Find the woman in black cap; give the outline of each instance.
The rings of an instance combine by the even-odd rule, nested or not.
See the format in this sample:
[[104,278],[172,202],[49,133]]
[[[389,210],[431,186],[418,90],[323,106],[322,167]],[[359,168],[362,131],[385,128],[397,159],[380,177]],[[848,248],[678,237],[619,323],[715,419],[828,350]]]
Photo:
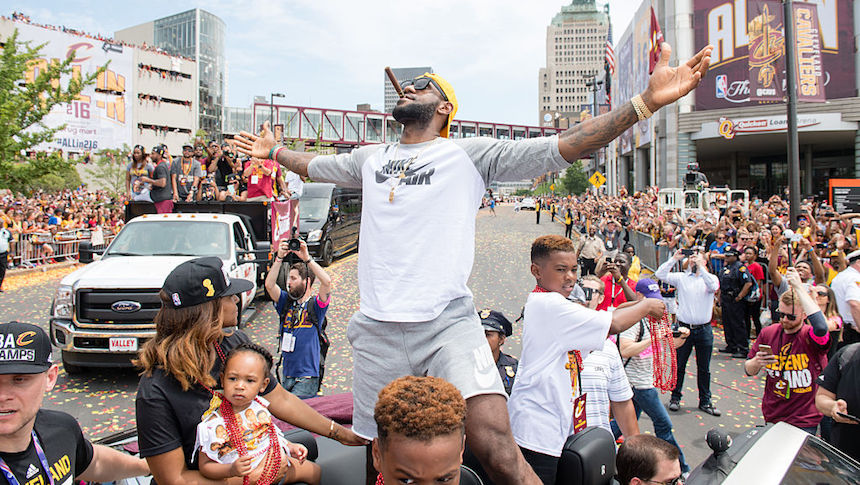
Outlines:
[[[250,339],[236,328],[238,313],[238,294],[252,289],[252,283],[246,280],[229,278],[223,270],[221,260],[215,256],[186,261],[169,274],[160,293],[162,306],[155,318],[156,336],[143,345],[136,363],[143,369],[136,401],[136,410],[140,455],[148,460],[155,481],[160,485],[207,481],[199,472],[194,450],[197,425],[208,408],[227,352]],[[324,417],[279,386],[274,376],[269,376],[269,386],[261,394],[269,403],[269,411],[281,420],[348,445],[362,445],[367,443],[351,431]],[[262,465],[250,475],[252,484],[261,475]],[[288,460],[282,460],[281,476]]]

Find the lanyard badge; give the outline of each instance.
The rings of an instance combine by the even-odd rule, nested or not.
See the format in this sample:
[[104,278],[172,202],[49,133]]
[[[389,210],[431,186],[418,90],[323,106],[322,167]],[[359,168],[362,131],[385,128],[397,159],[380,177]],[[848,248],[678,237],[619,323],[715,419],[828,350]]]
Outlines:
[[[35,432],[36,431],[32,431],[32,438],[36,453],[42,467],[47,478],[49,485],[54,485],[54,480],[50,470],[46,456]],[[0,469],[10,485],[20,485],[20,484],[8,465],[1,457],[0,460]]]

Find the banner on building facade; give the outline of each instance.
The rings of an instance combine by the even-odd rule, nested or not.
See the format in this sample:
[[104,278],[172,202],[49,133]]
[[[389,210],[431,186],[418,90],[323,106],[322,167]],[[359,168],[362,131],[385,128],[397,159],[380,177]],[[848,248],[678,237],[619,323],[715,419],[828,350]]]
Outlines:
[[[696,110],[719,109],[760,104],[767,101],[753,100],[750,64],[749,55],[753,40],[756,36],[753,21],[759,13],[752,14],[754,4],[775,4],[776,8],[769,6],[769,15],[780,17],[771,24],[779,24],[781,37],[782,3],[777,1],[739,0],[694,0],[695,44],[697,48],[710,44],[714,46],[711,61],[710,71],[695,92]],[[856,91],[855,80],[853,5],[852,0],[814,0],[810,2],[794,2],[798,7],[814,4],[816,21],[808,20],[804,50],[804,58],[814,59],[815,48],[808,46],[817,31],[820,72],[818,79],[820,94],[811,97],[798,91],[801,101],[819,101],[824,99],[825,91],[827,99],[853,97]],[[775,69],[777,91],[783,89],[785,68],[784,64]],[[814,60],[804,61],[804,69],[814,65]],[[773,49],[774,45],[768,36],[768,48]],[[798,49],[802,42],[798,36]]]
[[[629,103],[633,95],[633,39],[632,32],[628,29],[622,37],[617,45],[617,62],[616,66],[617,78],[615,84],[615,93],[613,97],[614,104]],[[632,127],[620,134],[620,151],[621,155],[629,153],[633,149],[634,143],[634,128]]]
[[748,53],[749,87],[749,99],[753,101],[774,102],[781,102],[784,96],[785,42],[783,32],[783,20],[782,3],[775,1],[748,0],[747,7],[747,30],[749,42]]
[[51,63],[73,56],[72,75],[61,79],[64,86],[73,76],[84,78],[107,64],[107,70],[100,75],[95,84],[85,88],[76,99],[70,103],[56,106],[42,121],[47,127],[67,126],[62,130],[56,133],[54,139],[36,148],[44,150],[56,150],[61,149],[65,152],[78,152],[95,151],[107,148],[121,148],[123,144],[132,144],[131,102],[129,96],[132,92],[133,54],[131,48],[88,37],[16,22],[14,26],[19,32],[18,41],[29,41],[31,46],[46,44],[40,51],[40,57],[31,63],[24,80],[30,82]]
[[795,69],[797,74],[798,100],[808,102],[826,102],[824,84],[818,12],[816,4],[805,2],[794,2],[793,7],[793,15],[794,29],[796,41],[795,46]]

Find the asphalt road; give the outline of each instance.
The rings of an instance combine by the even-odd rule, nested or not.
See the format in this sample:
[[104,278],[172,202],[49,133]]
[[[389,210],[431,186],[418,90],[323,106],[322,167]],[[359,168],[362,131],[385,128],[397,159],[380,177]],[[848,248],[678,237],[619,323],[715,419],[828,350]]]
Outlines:
[[[538,236],[551,233],[563,234],[563,225],[549,222],[549,213],[542,214],[540,225],[535,224],[535,213],[530,211],[515,213],[511,206],[503,205],[496,209],[497,217],[483,209],[477,219],[475,263],[469,283],[477,308],[490,308],[502,311],[513,321],[519,314],[528,292],[535,286],[528,265],[530,243]],[[685,383],[687,388],[681,411],[672,414],[676,437],[693,467],[711,454],[704,441],[705,432],[712,427],[720,428],[734,435],[763,422],[760,410],[763,378],[745,378],[740,360],[725,357],[714,350],[712,365],[714,403],[723,411],[723,417],[716,418],[698,411],[695,384],[695,359],[691,358]],[[88,436],[96,438],[134,426],[134,399],[139,378],[134,370],[91,370],[81,375],[69,376],[61,369],[57,385],[45,398],[44,406],[69,412],[78,419]],[[332,340],[323,392],[329,394],[350,391],[352,363],[351,350],[346,339],[346,326],[350,316],[358,309],[357,256],[351,253],[328,268],[333,280],[333,303],[329,313],[329,335]],[[35,323],[47,328],[47,314],[51,299],[60,278],[74,269],[70,267],[7,277],[0,298],[0,309],[3,321],[17,320]],[[274,350],[277,338],[276,316],[270,302],[257,300],[263,311],[245,328],[253,340]],[[520,353],[522,329],[520,324],[514,323],[514,335],[505,343],[505,351],[515,356]],[[653,432],[653,428],[644,414],[639,424],[643,432]],[[715,347],[722,347],[722,331],[715,330]],[[55,360],[59,361],[59,353],[55,351]]]

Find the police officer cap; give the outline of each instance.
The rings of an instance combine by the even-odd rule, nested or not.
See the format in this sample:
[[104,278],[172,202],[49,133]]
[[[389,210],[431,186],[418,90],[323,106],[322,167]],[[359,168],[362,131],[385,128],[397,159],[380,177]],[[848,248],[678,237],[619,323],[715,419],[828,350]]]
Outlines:
[[848,261],[853,263],[855,261],[860,260],[860,250],[857,250],[852,252],[847,255],[847,259]]
[[512,335],[512,324],[502,313],[494,310],[485,309],[478,312],[481,319],[481,323],[485,330],[493,331],[504,334],[506,337]]

